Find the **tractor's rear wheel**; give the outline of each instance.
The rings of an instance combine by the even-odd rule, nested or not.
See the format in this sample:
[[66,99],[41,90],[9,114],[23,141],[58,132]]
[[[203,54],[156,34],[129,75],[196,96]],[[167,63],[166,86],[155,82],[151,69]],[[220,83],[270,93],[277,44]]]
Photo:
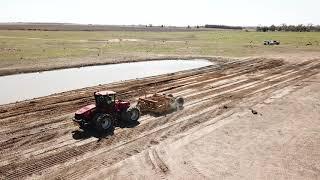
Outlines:
[[179,96],[175,98],[175,102],[177,107],[179,108],[183,107],[184,103],[184,99],[181,97]]
[[106,114],[97,114],[94,119],[95,124],[96,128],[100,131],[106,131],[112,128],[113,126],[113,121],[110,115]]

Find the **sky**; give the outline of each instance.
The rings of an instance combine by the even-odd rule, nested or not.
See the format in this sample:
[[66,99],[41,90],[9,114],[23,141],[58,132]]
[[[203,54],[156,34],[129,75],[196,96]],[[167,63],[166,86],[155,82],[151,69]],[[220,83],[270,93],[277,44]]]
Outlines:
[[320,4],[320,0],[0,0],[0,22],[55,22],[68,23],[91,24],[130,25],[146,24],[161,25],[174,25],[179,26],[194,25],[215,24],[247,26],[268,25],[274,24],[279,25],[283,23],[296,25],[299,24],[320,24],[320,14],[319,10]]

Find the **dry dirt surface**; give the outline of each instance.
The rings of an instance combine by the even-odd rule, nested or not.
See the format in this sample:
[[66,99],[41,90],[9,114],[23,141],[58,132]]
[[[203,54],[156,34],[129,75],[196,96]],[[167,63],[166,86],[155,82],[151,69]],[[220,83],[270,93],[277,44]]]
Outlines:
[[[0,106],[0,179],[196,179],[320,179],[320,60],[314,59],[294,63],[276,59],[258,59],[223,62],[219,67],[213,66],[167,75],[77,90],[13,104]],[[109,133],[102,136],[94,133],[82,132],[72,122],[73,112],[83,106],[93,102],[92,95],[94,91],[108,88],[118,92],[121,98],[134,100],[143,95],[145,91],[152,92],[170,93],[183,96],[186,102],[184,109],[174,113],[156,117],[148,115],[142,116],[138,125],[116,127],[113,133]]]

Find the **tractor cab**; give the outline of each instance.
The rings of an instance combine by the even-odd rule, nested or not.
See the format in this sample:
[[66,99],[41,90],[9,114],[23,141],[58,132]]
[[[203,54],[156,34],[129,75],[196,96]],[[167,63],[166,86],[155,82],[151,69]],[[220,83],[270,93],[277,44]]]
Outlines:
[[115,99],[116,93],[112,91],[98,91],[100,92],[95,92],[94,95],[96,106],[97,110],[101,112],[114,112],[115,108]]

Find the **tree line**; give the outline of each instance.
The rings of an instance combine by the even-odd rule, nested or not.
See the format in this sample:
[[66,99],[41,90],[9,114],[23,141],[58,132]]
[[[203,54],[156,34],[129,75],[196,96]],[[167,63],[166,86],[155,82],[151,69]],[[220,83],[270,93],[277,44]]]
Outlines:
[[226,29],[236,29],[241,30],[244,28],[240,26],[233,26],[219,25],[213,25],[207,24],[206,23],[205,28],[211,28]]
[[294,32],[320,32],[320,25],[316,25],[316,26],[311,24],[307,25],[301,25],[303,24],[297,25],[289,25],[284,24],[277,26],[273,25],[269,26],[258,26],[256,29],[257,32],[261,32],[276,31]]

